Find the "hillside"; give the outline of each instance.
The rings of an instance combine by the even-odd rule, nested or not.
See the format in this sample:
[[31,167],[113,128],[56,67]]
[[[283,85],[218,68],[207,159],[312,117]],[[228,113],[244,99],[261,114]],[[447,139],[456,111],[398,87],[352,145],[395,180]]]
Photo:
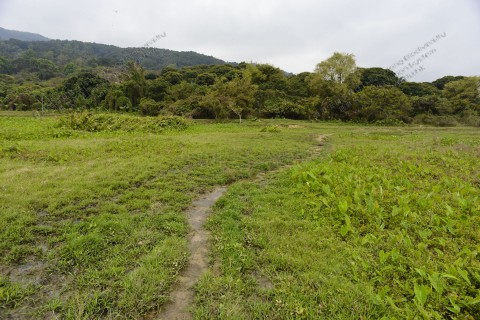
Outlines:
[[154,70],[160,70],[167,66],[183,67],[203,64],[208,65],[212,65],[225,64],[226,62],[216,58],[190,51],[186,52],[182,52],[165,49],[155,48],[122,48],[111,45],[65,40],[35,41],[31,42],[12,39],[8,40],[0,41],[0,56],[12,61],[24,57],[27,55],[37,58],[49,60],[58,66],[62,67],[72,62],[79,66],[92,67],[102,66],[113,67],[124,63],[125,61],[134,60],[147,69]]
[[14,30],[10,30],[0,27],[0,40],[4,40],[15,39],[25,41],[46,41],[51,40],[39,34],[27,32],[23,32]]

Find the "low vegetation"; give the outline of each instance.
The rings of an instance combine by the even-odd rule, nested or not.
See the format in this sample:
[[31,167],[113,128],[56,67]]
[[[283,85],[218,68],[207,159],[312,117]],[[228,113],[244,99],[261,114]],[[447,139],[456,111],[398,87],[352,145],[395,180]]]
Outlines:
[[[60,317],[69,319],[110,317],[119,318],[137,318],[159,309],[168,298],[171,287],[189,257],[186,242],[187,226],[183,212],[199,194],[219,185],[226,185],[284,165],[306,156],[313,143],[308,131],[286,128],[280,133],[260,132],[261,128],[271,125],[262,121],[239,124],[195,124],[183,130],[166,130],[159,134],[144,130],[76,130],[57,125],[73,118],[124,120],[122,115],[71,115],[61,120],[55,117],[0,117],[0,318],[18,317],[23,318]],[[135,124],[144,117],[125,118]],[[153,118],[144,123],[164,120]]]
[[475,129],[449,130],[413,128],[335,127],[327,126],[317,130],[330,135],[324,154],[317,159],[267,176],[263,182],[239,182],[230,187],[226,196],[218,202],[209,223],[213,240],[212,269],[197,286],[195,314],[199,319],[409,319],[443,319],[447,318],[476,319],[480,313],[480,264],[478,258],[480,237],[478,231],[480,220],[480,140]]
[[[186,210],[200,194],[220,185],[228,185],[228,192],[216,204],[208,226],[211,231],[211,267],[195,288],[194,317],[200,319],[298,319],[443,318],[475,319],[480,312],[480,264],[478,259],[480,211],[480,141],[475,128],[443,128],[366,126],[315,122],[294,122],[283,120],[261,120],[232,123],[187,122],[176,118],[126,116],[82,113],[63,117],[0,116],[0,317],[34,318],[57,317],[69,319],[88,318],[147,318],[155,315],[168,299],[172,287],[188,260]],[[154,131],[136,125],[144,120],[146,124],[167,121],[166,130]],[[77,127],[68,123],[95,123]]]
[[189,125],[189,121],[184,118],[175,116],[165,117],[157,117],[141,118],[137,116],[112,114],[94,114],[85,112],[83,113],[74,113],[64,116],[59,119],[58,126],[63,128],[93,132],[110,131],[124,131],[129,132],[133,131],[142,132],[160,133],[166,130],[185,130]]

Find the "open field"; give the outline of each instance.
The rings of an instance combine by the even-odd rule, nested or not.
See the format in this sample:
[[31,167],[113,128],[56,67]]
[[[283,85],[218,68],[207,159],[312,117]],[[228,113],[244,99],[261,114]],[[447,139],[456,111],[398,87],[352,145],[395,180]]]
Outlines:
[[[169,131],[159,134],[137,131],[88,132],[58,127],[56,117],[40,118],[3,116],[0,123],[0,318],[145,318],[157,313],[168,299],[172,286],[188,261],[186,212],[194,199],[218,186],[228,186],[227,194],[218,201],[208,224],[212,238],[211,270],[197,283],[193,317],[203,319],[322,318],[441,317],[456,316],[474,319],[480,313],[479,210],[480,135],[476,128],[369,127],[340,124],[268,120],[221,124],[195,123],[184,131]],[[260,172],[266,172],[262,179],[254,179]]]
[[158,308],[166,301],[172,283],[187,260],[186,238],[187,226],[183,212],[198,195],[218,185],[224,185],[294,161],[306,156],[314,143],[313,132],[284,128],[281,133],[259,131],[268,124],[243,125],[233,124],[214,124],[196,125],[185,131],[160,134],[111,132],[89,133],[55,127],[56,120],[52,118],[0,117],[0,247],[1,267],[0,297],[2,318],[12,313],[16,315],[58,313],[70,318],[93,318],[110,315],[116,317],[136,317]]
[[268,176],[264,182],[240,182],[231,186],[224,198],[217,202],[210,224],[214,246],[211,269],[198,284],[194,313],[200,319],[412,319],[416,318],[433,319],[455,318],[462,319],[480,319],[480,263],[478,253],[480,249],[480,136],[477,129],[465,129],[341,127],[320,127],[318,131],[330,135],[326,144],[329,150],[316,159]]

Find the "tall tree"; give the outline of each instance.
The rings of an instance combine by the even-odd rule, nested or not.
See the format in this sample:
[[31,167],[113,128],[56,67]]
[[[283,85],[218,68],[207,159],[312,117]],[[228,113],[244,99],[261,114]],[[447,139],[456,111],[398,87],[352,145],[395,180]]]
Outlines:
[[333,55],[326,60],[317,64],[315,71],[323,80],[331,81],[337,83],[342,84],[346,82],[349,77],[355,72],[357,68],[355,59],[353,54],[335,52]]
[[360,106],[359,115],[362,119],[372,122],[379,120],[392,119],[401,120],[408,123],[412,107],[409,98],[402,91],[395,87],[387,87],[367,86],[361,91],[357,93],[357,102]]
[[464,76],[445,76],[443,77],[438,79],[432,82],[432,84],[438,88],[438,89],[443,90],[446,84],[453,81],[461,80],[465,78]]
[[446,84],[443,90],[443,94],[445,98],[449,99],[454,107],[456,114],[466,110],[470,110],[480,115],[480,77],[467,77],[460,80],[450,82]]
[[400,79],[394,72],[390,70],[377,67],[371,68],[359,68],[360,74],[361,74],[360,79],[361,83],[358,89],[361,89],[366,86],[372,85],[377,86],[396,86],[400,83]]
[[225,95],[229,98],[226,107],[234,113],[239,117],[239,122],[242,123],[242,117],[252,110],[253,104],[255,99],[254,98],[256,87],[252,85],[250,77],[246,73],[241,77],[237,77],[231,81],[227,83]]
[[227,82],[225,78],[218,79],[212,87],[209,93],[204,97],[202,105],[210,107],[217,119],[224,117],[230,112],[232,112],[239,118],[239,122],[242,123],[242,118],[252,110],[255,100],[256,86],[251,83],[251,78],[248,71],[244,71],[242,76],[235,77],[233,80]]
[[130,100],[133,108],[136,109],[139,104],[141,99],[144,97],[146,88],[145,71],[141,66],[133,62],[129,62],[127,65],[127,69],[122,77],[124,81],[123,84],[125,94]]
[[440,95],[440,91],[433,85],[429,83],[406,82],[405,82],[403,82],[400,86],[400,88],[406,95],[413,96],[439,95]]
[[351,54],[341,53],[335,52],[330,58],[318,64],[314,73],[308,77],[308,82],[311,90],[318,94],[322,101],[322,105],[325,110],[324,114],[330,118],[339,119],[348,119],[350,114],[354,111],[353,89],[359,85],[360,81],[353,53]]
[[103,100],[107,94],[109,85],[108,81],[90,72],[84,72],[67,79],[59,89],[61,93],[65,98],[63,107],[70,108],[85,108],[83,107],[91,108],[98,107],[101,100]]

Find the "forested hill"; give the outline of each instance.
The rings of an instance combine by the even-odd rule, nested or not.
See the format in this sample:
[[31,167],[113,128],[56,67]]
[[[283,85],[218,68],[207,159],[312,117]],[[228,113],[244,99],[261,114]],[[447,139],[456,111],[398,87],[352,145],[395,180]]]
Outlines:
[[[12,67],[22,67],[17,63],[14,62],[19,59],[45,59],[51,61],[57,66],[63,67],[70,63],[83,67],[95,67],[99,66],[114,67],[131,60],[135,61],[142,65],[145,69],[154,70],[159,70],[165,67],[170,66],[181,68],[181,67],[198,65],[212,65],[225,64],[226,62],[216,58],[190,51],[184,52],[149,47],[139,48],[122,48],[110,45],[65,40],[33,41],[33,42],[11,39],[4,41],[0,41],[0,57],[4,57],[12,62]],[[15,73],[22,70],[9,70]]]
[[26,41],[48,41],[49,39],[39,34],[34,33],[17,31],[13,30],[10,30],[0,27],[0,40],[16,39]]

